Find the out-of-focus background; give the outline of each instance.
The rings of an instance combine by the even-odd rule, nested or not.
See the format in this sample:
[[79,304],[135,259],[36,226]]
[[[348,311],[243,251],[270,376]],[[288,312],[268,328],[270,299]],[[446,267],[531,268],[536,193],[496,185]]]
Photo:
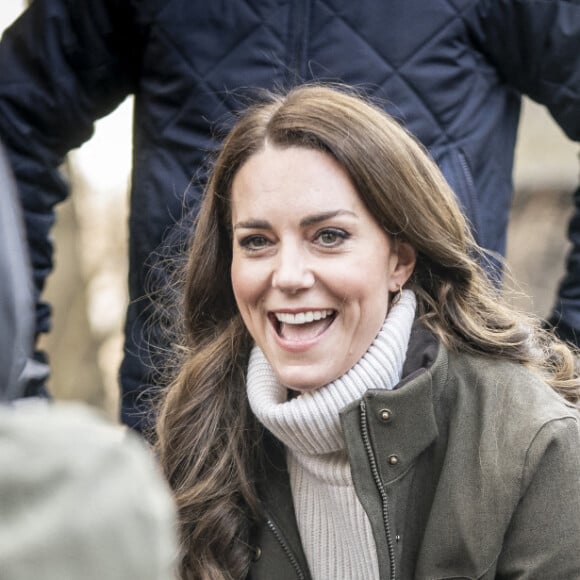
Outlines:
[[[114,113],[98,122],[92,139],[81,148],[72,153],[64,169],[71,184],[73,195],[58,208],[57,226],[54,233],[56,270],[49,280],[46,297],[53,305],[54,315],[53,330],[40,345],[48,351],[52,365],[52,375],[49,387],[57,398],[83,400],[102,409],[112,418],[116,418],[118,406],[117,370],[122,356],[122,324],[126,305],[128,190],[131,155],[131,100],[127,99]],[[507,290],[515,304],[544,316],[549,313],[556,288],[562,275],[567,251],[566,226],[572,211],[572,194],[579,180],[578,145],[568,141],[543,108],[529,101],[524,101],[514,173],[515,191],[509,232],[507,260],[516,285]],[[2,0],[0,7],[0,33],[24,10],[25,0]]]

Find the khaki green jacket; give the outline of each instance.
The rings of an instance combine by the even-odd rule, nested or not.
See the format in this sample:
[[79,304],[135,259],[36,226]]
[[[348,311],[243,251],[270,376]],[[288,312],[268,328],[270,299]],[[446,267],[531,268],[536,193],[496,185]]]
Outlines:
[[[539,379],[520,365],[448,351],[421,328],[414,330],[401,385],[394,391],[373,390],[341,413],[356,492],[370,519],[376,544],[381,578],[391,580],[496,579],[580,580],[580,415]],[[253,537],[256,554],[249,576],[251,580],[308,580],[310,576],[297,529],[282,447],[270,441],[270,460],[262,491],[266,518]]]

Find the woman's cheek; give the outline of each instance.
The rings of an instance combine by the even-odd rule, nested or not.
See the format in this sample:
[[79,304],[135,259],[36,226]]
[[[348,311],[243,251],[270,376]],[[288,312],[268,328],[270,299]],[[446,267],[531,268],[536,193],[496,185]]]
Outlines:
[[263,275],[260,268],[250,262],[238,261],[234,260],[232,265],[231,276],[233,291],[240,310],[249,305],[249,303],[255,301],[263,285]]

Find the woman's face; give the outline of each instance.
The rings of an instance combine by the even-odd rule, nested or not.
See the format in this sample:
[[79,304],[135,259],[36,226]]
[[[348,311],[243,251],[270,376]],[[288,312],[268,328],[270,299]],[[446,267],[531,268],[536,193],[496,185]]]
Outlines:
[[389,292],[395,292],[410,277],[416,254],[407,243],[394,244],[366,209],[346,172],[333,157],[325,153],[301,147],[277,148],[269,146],[249,159],[236,174],[232,188],[233,255],[231,271],[232,284],[239,311],[253,339],[262,350],[282,383],[294,391],[313,390],[334,380],[350,369],[366,351],[382,326],[389,305]]

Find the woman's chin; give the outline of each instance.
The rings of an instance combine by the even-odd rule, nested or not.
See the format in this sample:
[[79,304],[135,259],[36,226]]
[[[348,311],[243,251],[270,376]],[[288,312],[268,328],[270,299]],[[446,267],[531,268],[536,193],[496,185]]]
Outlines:
[[333,381],[341,374],[325,372],[326,373],[313,373],[311,367],[307,366],[302,368],[294,367],[290,369],[284,369],[276,372],[278,380],[291,391],[297,394],[302,394],[308,392],[313,392]]

